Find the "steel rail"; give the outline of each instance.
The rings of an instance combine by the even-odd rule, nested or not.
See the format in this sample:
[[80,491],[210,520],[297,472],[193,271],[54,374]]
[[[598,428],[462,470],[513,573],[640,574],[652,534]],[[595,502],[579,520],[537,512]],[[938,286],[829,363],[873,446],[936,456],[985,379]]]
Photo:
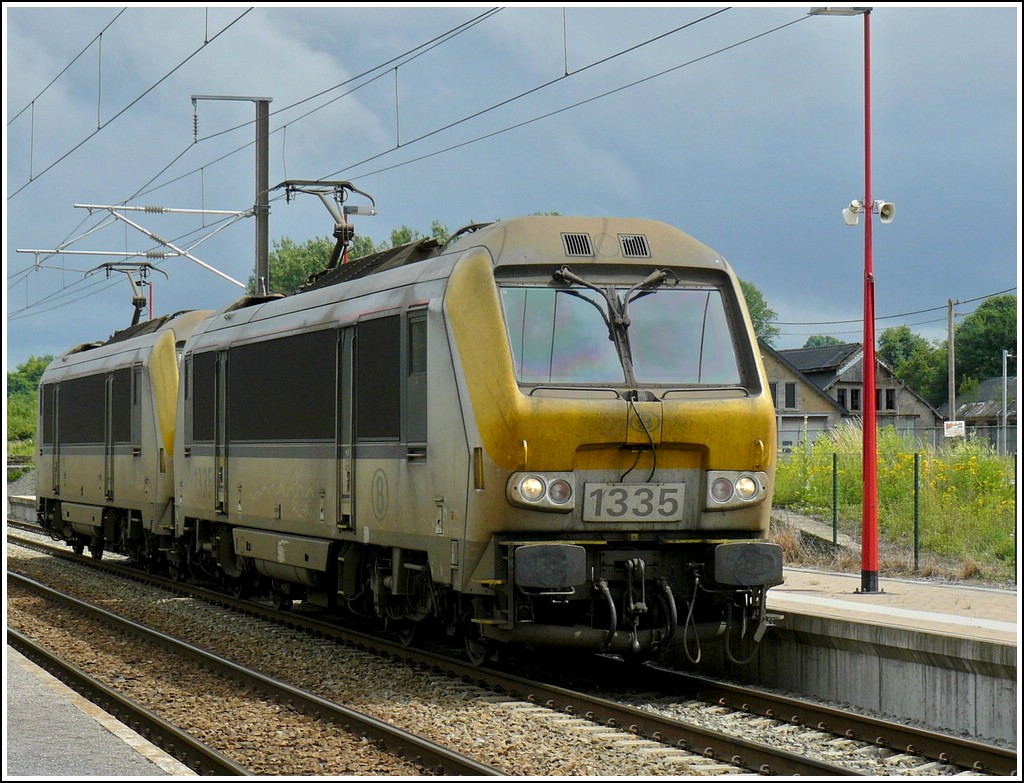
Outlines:
[[166,720],[103,684],[80,669],[64,661],[12,628],[7,627],[7,643],[35,663],[48,671],[73,689],[101,707],[129,727],[201,775],[226,776],[249,776],[253,773]]
[[752,687],[726,684],[702,676],[648,665],[647,684],[652,688],[656,682],[659,691],[675,687],[680,693],[691,694],[698,699],[716,702],[719,706],[740,710],[865,742],[986,774],[1016,777],[1019,759],[1016,751],[968,739],[901,724],[767,692]]
[[297,688],[150,628],[114,614],[87,602],[71,597],[27,577],[8,571],[8,582],[21,585],[123,631],[127,631],[183,657],[193,660],[218,674],[228,675],[245,686],[268,694],[288,707],[322,721],[343,726],[348,733],[361,735],[381,744],[396,756],[412,760],[425,768],[447,775],[502,776],[504,772],[381,721]]

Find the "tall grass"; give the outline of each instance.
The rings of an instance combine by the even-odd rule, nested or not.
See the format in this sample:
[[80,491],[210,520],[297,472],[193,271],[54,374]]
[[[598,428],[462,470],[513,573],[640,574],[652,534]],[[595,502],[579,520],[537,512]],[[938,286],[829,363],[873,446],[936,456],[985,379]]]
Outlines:
[[[920,552],[961,562],[966,572],[980,567],[986,576],[1004,579],[1014,574],[1016,543],[1016,497],[1014,457],[1000,455],[984,440],[953,439],[940,450],[918,448],[914,439],[903,436],[892,428],[880,428],[877,439],[879,542],[913,548],[915,495],[914,460],[919,452],[918,496]],[[860,539],[863,481],[862,458],[863,431],[859,422],[845,422],[834,431],[819,436],[813,445],[803,445],[779,459],[775,489],[775,504],[831,519],[833,508],[833,454],[837,454],[837,502],[840,531]]]

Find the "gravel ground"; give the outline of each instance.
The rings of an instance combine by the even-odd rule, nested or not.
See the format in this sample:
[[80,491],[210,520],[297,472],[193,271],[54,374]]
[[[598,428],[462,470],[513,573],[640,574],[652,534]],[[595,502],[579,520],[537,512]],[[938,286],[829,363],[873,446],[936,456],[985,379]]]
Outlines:
[[8,623],[48,648],[60,651],[60,655],[130,698],[181,727],[200,740],[242,764],[258,775],[424,775],[425,770],[380,751],[371,743],[275,703],[262,700],[258,695],[132,636],[115,633],[14,585],[8,591]]

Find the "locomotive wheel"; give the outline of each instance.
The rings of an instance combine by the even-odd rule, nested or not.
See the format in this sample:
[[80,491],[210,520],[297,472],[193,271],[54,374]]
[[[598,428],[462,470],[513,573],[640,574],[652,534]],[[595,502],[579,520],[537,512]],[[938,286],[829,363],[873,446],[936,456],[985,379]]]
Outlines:
[[233,597],[237,599],[242,599],[249,598],[252,593],[252,589],[251,580],[244,574],[230,580],[230,591]]
[[418,635],[419,623],[411,620],[406,620],[401,622],[398,631],[398,640],[403,647],[409,647],[413,646]]
[[280,611],[288,611],[292,608],[293,602],[291,596],[278,587],[271,587],[270,594],[273,606]]
[[493,655],[493,644],[487,639],[483,635],[478,624],[472,622],[472,615],[467,615],[463,623],[463,634],[464,646],[467,657],[471,664],[477,667],[482,665]]
[[101,560],[103,555],[104,549],[101,541],[95,541],[94,543],[90,543],[89,548],[91,557],[96,560]]
[[72,546],[73,552],[77,555],[82,555],[84,551],[85,545],[80,541],[76,541]]

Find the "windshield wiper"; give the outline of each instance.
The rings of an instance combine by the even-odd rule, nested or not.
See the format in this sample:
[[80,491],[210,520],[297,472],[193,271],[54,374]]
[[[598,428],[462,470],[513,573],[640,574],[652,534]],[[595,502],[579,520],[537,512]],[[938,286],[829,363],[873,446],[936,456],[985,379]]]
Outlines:
[[[607,285],[602,287],[589,282],[575,273],[567,266],[562,266],[553,273],[552,278],[559,282],[575,284],[598,292],[606,301],[608,308],[608,317],[602,311],[602,317],[609,331],[609,338],[615,345],[628,383],[635,384],[635,379],[628,336],[630,321],[628,314],[628,305],[635,290],[663,284],[671,273],[667,270],[656,270],[627,290],[625,295],[621,300],[616,294],[613,286]],[[600,307],[590,299],[570,290],[566,292],[592,303],[600,312]],[[644,290],[634,298],[653,292]]]
[[630,288],[626,293],[622,300],[621,308],[623,321],[627,327],[630,323],[628,316],[628,306],[630,302],[640,297],[654,292],[653,290],[643,291],[633,297],[633,292],[639,289],[654,285],[660,286],[665,281],[669,274],[668,270],[655,270],[644,279]]

